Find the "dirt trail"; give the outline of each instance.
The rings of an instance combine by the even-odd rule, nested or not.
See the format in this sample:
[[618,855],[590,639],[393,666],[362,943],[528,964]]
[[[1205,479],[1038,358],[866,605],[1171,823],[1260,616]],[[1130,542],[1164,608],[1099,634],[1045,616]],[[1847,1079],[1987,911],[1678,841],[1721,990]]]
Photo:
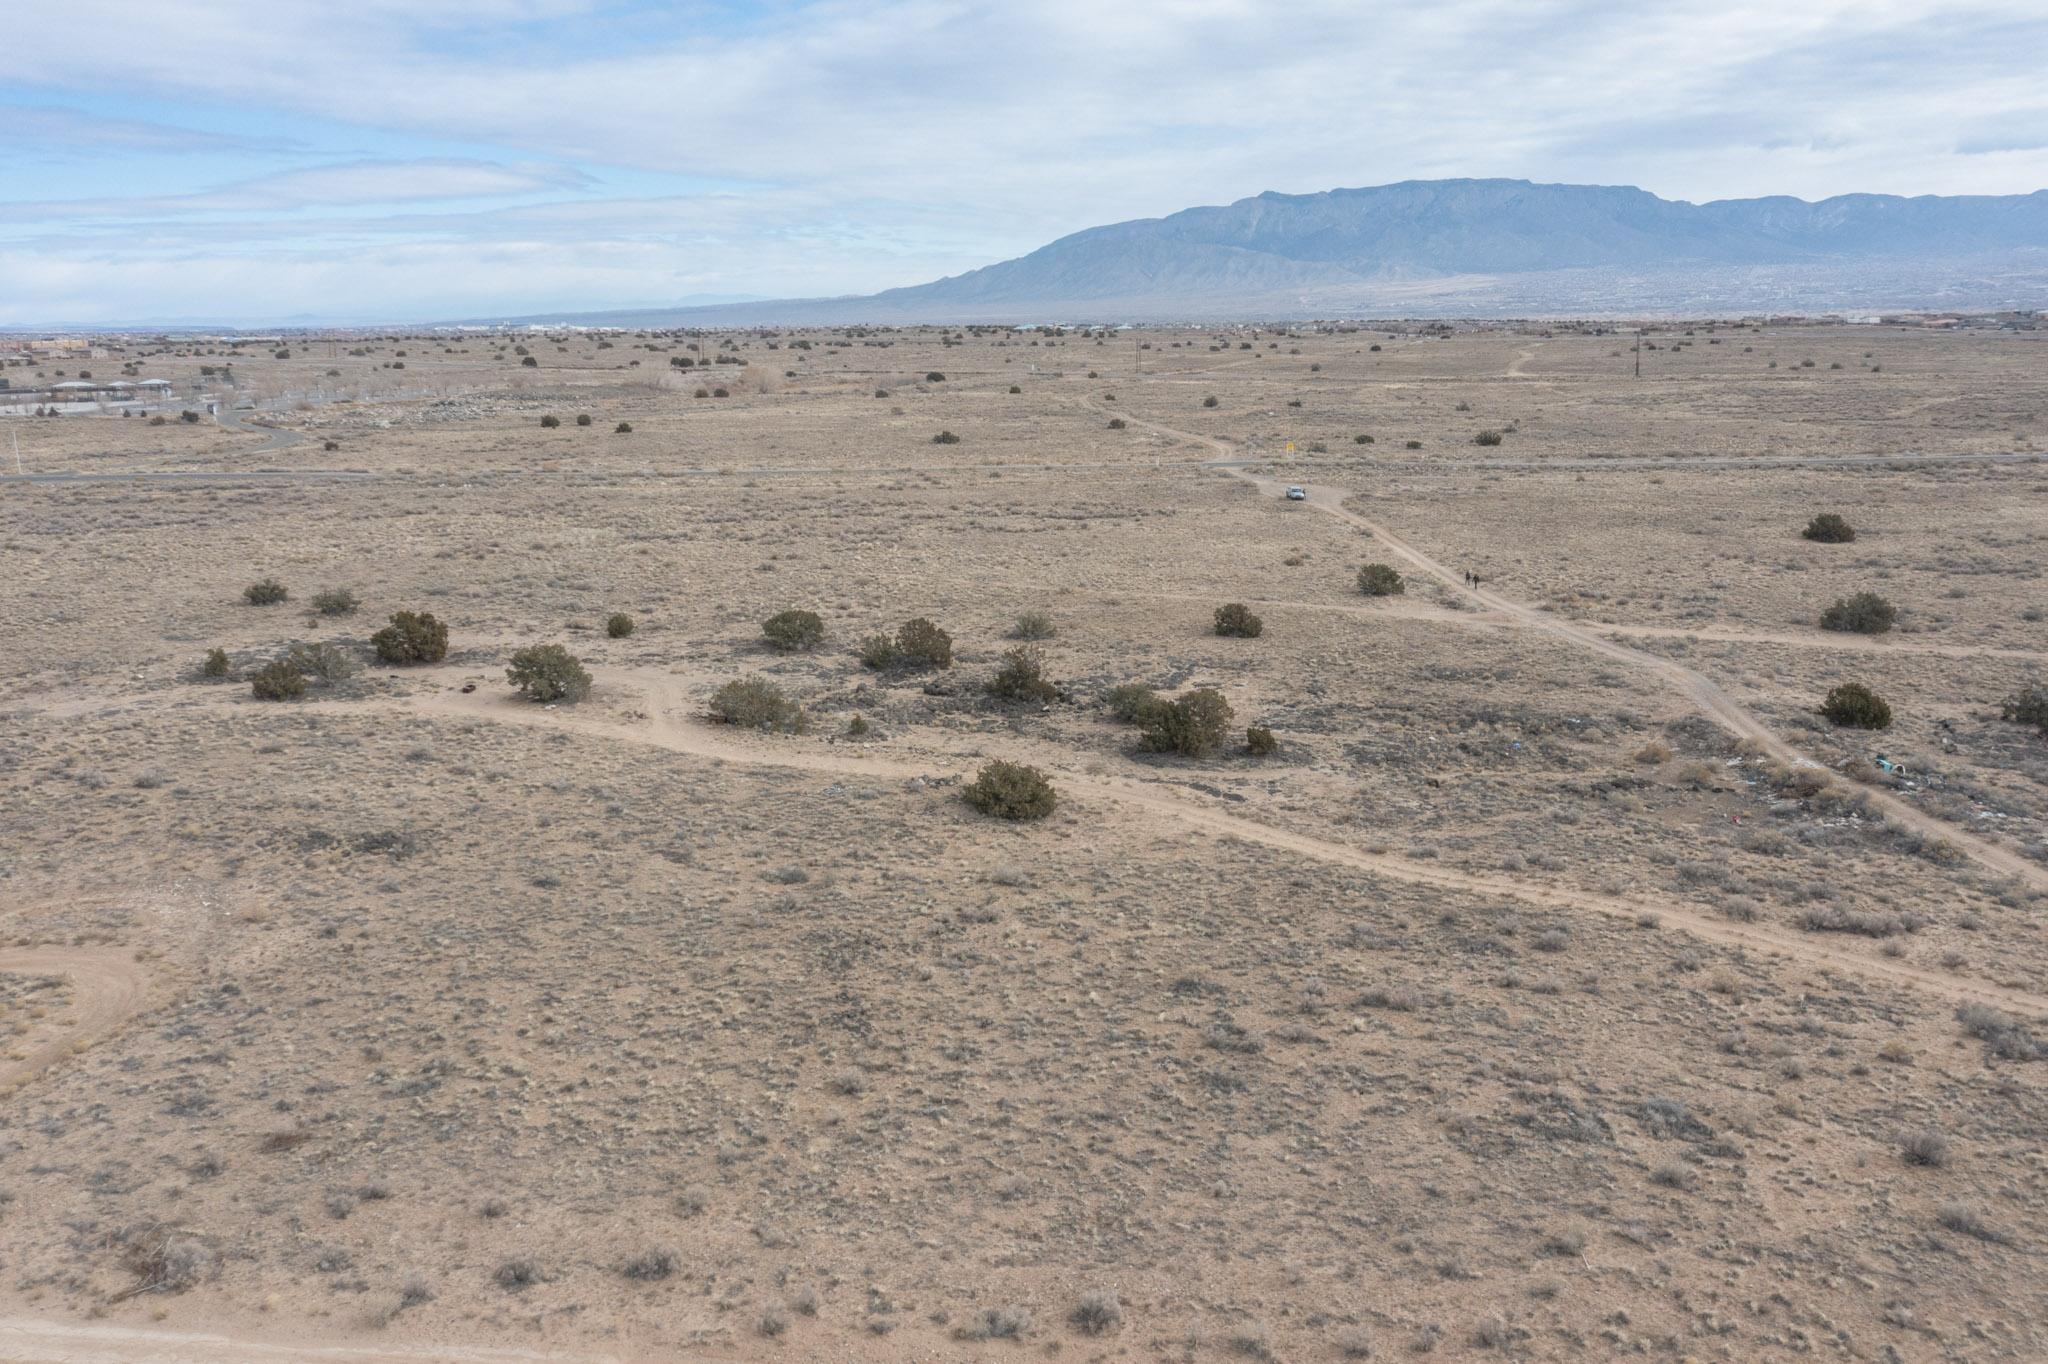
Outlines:
[[[1309,503],[1372,534],[1376,542],[1407,563],[1480,604],[1538,630],[1546,631],[1601,655],[1657,675],[1683,694],[1695,707],[1738,737],[1749,740],[1779,761],[1795,766],[1820,766],[1770,730],[1764,723],[1702,674],[1682,664],[1605,638],[1593,627],[1581,626],[1484,588],[1466,587],[1460,575],[1385,528],[1343,505],[1344,494],[1337,489],[1312,488]],[[2011,851],[1955,827],[1878,788],[1861,788],[1871,806],[1896,823],[1931,838],[1943,840],[1987,870],[2048,891],[2048,870]],[[1240,471],[1229,471],[1275,497],[1284,493],[1284,484]]]
[[[430,1345],[354,1346],[313,1342],[287,1342],[132,1327],[8,1318],[0,1320],[0,1360],[12,1364],[316,1364],[327,1360],[339,1364],[524,1364],[542,1360],[554,1364],[625,1364],[629,1360],[651,1360],[653,1356],[576,1354],[481,1347]],[[665,1352],[658,1357],[666,1364],[688,1364],[684,1358]]]
[[0,973],[57,976],[69,980],[75,993],[68,1014],[53,1036],[45,1038],[20,1059],[0,1063],[0,1093],[9,1092],[109,1032],[141,1008],[144,996],[144,972],[127,949],[51,947],[0,952]]
[[[1379,524],[1347,508],[1343,490],[1315,485],[1308,488],[1308,505],[1366,531],[1396,557],[1472,601],[1530,628],[1546,631],[1593,652],[1661,677],[1710,719],[1784,763],[1800,767],[1820,766],[1781,738],[1704,675],[1684,665],[1603,637],[1595,627],[1578,625],[1485,588],[1468,586],[1462,576]],[[2048,890],[2048,870],[2009,850],[1927,815],[1899,798],[1876,788],[1861,788],[1871,806],[1897,824],[1951,845],[1984,869],[2040,890]],[[1140,427],[1204,445],[1226,458],[1235,453],[1227,441],[1126,416]],[[1221,471],[1250,483],[1269,496],[1283,496],[1287,484],[1236,467]]]
[[[1503,898],[1568,911],[1590,911],[1635,923],[1646,914],[1708,942],[1793,960],[1812,967],[1923,991],[1955,1003],[1978,1002],[2037,1017],[2048,1017],[2048,997],[1827,945],[1791,932],[1737,923],[1679,908],[1665,901],[1603,895],[1543,885],[1509,877],[1468,872],[1394,854],[1372,853],[1216,811],[1149,788],[1138,779],[1107,779],[1054,768],[1049,774],[1067,798],[1139,809],[1189,827],[1432,888]],[[756,736],[694,720],[682,681],[662,673],[607,673],[603,681],[641,688],[647,700],[645,722],[621,721],[564,707],[548,709],[499,695],[448,690],[387,704],[389,709],[464,716],[578,733],[742,765],[887,779],[960,774],[976,760],[965,754],[939,753],[921,761],[874,755],[857,748],[827,747],[811,740]],[[333,702],[335,709],[362,708]]]

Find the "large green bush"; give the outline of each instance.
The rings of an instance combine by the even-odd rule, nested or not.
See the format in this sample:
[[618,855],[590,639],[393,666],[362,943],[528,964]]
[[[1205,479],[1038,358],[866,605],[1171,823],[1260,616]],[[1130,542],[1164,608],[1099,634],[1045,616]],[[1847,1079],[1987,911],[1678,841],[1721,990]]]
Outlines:
[[337,646],[325,641],[309,644],[293,644],[288,651],[288,659],[303,676],[327,683],[345,680],[359,672],[359,666],[355,658]]
[[448,643],[448,627],[429,612],[398,611],[391,615],[389,624],[372,635],[370,642],[380,663],[397,666],[437,663],[445,659]]
[[762,625],[764,639],[773,648],[782,652],[806,651],[816,647],[825,638],[825,626],[820,616],[808,610],[788,609],[768,618]]
[[1259,726],[1249,726],[1246,731],[1246,748],[1248,753],[1256,757],[1270,756],[1278,750],[1278,741],[1270,728]]
[[1884,598],[1866,591],[1838,600],[1822,612],[1819,623],[1823,630],[1878,635],[1889,632],[1896,618],[1896,608]]
[[1841,515],[1834,513],[1822,513],[1814,516],[1802,532],[1803,538],[1820,543],[1852,543],[1856,537],[1854,529]]
[[622,612],[609,614],[606,624],[606,633],[609,638],[618,639],[631,636],[636,628],[634,620],[629,614]]
[[1262,633],[1263,625],[1261,618],[1251,612],[1248,607],[1240,603],[1230,603],[1216,609],[1214,620],[1214,631],[1217,636],[1248,638],[1258,637]]
[[201,675],[210,679],[226,678],[230,667],[230,660],[224,649],[216,647],[209,650],[204,657],[201,667]]
[[987,685],[988,694],[1000,700],[1046,702],[1058,698],[1058,688],[1043,676],[1043,655],[1037,647],[1028,644],[1015,647],[1005,652],[1002,663]]
[[507,672],[507,679],[522,696],[539,703],[572,702],[584,699],[591,689],[592,679],[579,660],[561,645],[551,643],[524,648],[513,654]]
[[716,721],[744,728],[783,733],[800,733],[807,728],[808,720],[803,710],[774,683],[764,678],[755,677],[730,681],[715,693],[708,706],[709,713]]
[[360,607],[360,600],[353,591],[345,587],[324,589],[313,596],[312,605],[319,614],[326,616],[342,616],[352,614]]
[[894,639],[886,633],[878,633],[866,637],[862,640],[858,653],[859,660],[863,667],[879,671],[893,667],[897,660],[897,647]]
[[963,797],[970,806],[984,814],[1010,820],[1031,820],[1045,817],[1054,811],[1057,801],[1056,794],[1043,773],[1033,767],[993,759],[981,769],[974,782],[963,789]]
[[252,694],[259,699],[272,700],[287,700],[301,698],[307,690],[307,682],[297,665],[289,656],[281,656],[265,664],[250,675]]
[[1370,596],[1384,596],[1405,593],[1405,583],[1400,573],[1389,565],[1381,563],[1370,563],[1361,567],[1357,576],[1357,583],[1361,592]]
[[1143,723],[1154,708],[1169,704],[1150,687],[1140,683],[1127,683],[1113,687],[1103,694],[1103,702],[1116,719],[1125,723]]
[[1202,757],[1215,753],[1227,739],[1233,712],[1226,699],[1214,689],[1202,688],[1190,692],[1170,702],[1162,702],[1147,710],[1141,722],[1145,727],[1140,746],[1147,751]]
[[2036,726],[2044,736],[2048,736],[2048,688],[2037,684],[2030,684],[2001,703],[2001,717],[2007,721]]
[[1846,683],[1837,686],[1828,693],[1820,708],[1821,714],[1833,724],[1841,727],[1874,730],[1889,728],[1893,719],[1891,709],[1881,696],[1860,683]]
[[947,669],[952,666],[952,638],[947,632],[928,619],[919,617],[907,622],[900,628],[896,638],[896,661],[906,666],[917,668]]

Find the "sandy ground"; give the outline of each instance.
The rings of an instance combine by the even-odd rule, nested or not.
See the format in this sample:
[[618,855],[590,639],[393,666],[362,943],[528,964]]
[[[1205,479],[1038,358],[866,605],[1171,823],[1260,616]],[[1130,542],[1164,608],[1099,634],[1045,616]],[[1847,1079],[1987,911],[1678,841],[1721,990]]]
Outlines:
[[[28,480],[0,484],[8,697],[1,709],[0,1359],[1008,1359],[1025,1350],[1096,1358],[2023,1359],[2048,1354],[2037,1238],[2048,981],[2048,748],[1997,704],[2043,674],[2048,478],[2032,447],[2048,397],[2039,334],[1939,335],[1892,327],[1699,327],[1656,337],[1637,381],[1616,338],[1563,328],[1457,334],[879,332],[312,341],[278,356],[149,344],[95,364],[232,389],[259,404],[221,425],[80,416],[21,424]],[[1170,694],[1209,686],[1280,740],[1272,757],[1145,755],[1099,698],[1133,680]],[[973,814],[958,789],[991,756],[1037,765],[1060,794],[1051,819],[1014,826]],[[713,691],[748,674],[773,679],[810,713],[804,736],[745,734],[707,719]],[[1051,703],[997,703],[982,690],[1025,611],[1050,615]],[[506,691],[512,649],[565,641],[596,679],[582,703],[542,708]],[[364,665],[285,704],[254,699],[246,675],[289,643],[327,642]],[[957,663],[943,674],[864,670],[857,641],[918,614],[953,632]],[[446,663],[398,670],[368,662],[367,636],[401,607],[449,622]],[[1898,713],[1883,735],[1831,728],[1814,706],[1843,680],[1872,684]],[[1896,629],[1877,638],[1820,632],[1819,609],[1859,589],[1896,603]],[[825,644],[787,656],[762,647],[759,622],[790,605],[820,613]],[[1232,600],[1264,617],[1258,639],[1218,639],[1209,617]],[[1797,532],[1817,510],[1847,515],[1858,540],[1817,546]],[[1402,596],[1362,597],[1352,579],[1366,561],[1399,569]],[[351,615],[312,613],[313,592],[346,585],[363,599]],[[254,608],[240,589],[269,575],[292,599]],[[217,644],[233,676],[198,675]]]

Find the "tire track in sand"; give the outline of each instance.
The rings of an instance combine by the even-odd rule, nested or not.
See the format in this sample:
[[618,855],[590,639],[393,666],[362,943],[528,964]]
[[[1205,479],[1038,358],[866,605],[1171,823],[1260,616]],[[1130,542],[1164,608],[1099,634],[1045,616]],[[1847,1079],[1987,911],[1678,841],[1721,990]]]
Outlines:
[[[1460,575],[1383,526],[1345,507],[1346,492],[1326,486],[1307,486],[1308,505],[1367,532],[1396,557],[1455,592],[1523,626],[1553,634],[1590,651],[1657,676],[1687,699],[1699,712],[1788,766],[1814,768],[1822,766],[1773,733],[1763,722],[1704,675],[1673,660],[1639,650],[1491,590],[1466,584]],[[2048,871],[2013,851],[1954,827],[1880,789],[1858,787],[1870,805],[1894,823],[1951,846],[1984,869],[2041,891],[2048,891]],[[1127,421],[1155,432],[1205,445],[1229,460],[1237,456],[1229,442],[1124,414]],[[1221,472],[1251,484],[1269,496],[1283,496],[1286,483],[1227,466]]]
[[60,977],[69,981],[74,991],[69,1018],[50,1036],[33,1045],[21,1058],[0,1063],[0,1094],[11,1093],[37,1076],[115,1029],[143,1007],[145,974],[129,950],[51,947],[0,951],[0,973]]
[[[1920,991],[1954,1003],[1980,1003],[2035,1017],[2048,1017],[2048,997],[1836,947],[1782,930],[1724,920],[1659,901],[1562,889],[1505,876],[1468,872],[1394,854],[1369,852],[1210,809],[1149,789],[1140,781],[1095,777],[1055,768],[1050,774],[1066,798],[1142,811],[1223,838],[1255,844],[1429,888],[1507,899],[1562,911],[1589,911],[1633,923],[1648,916],[1706,942],[1794,961],[1811,967]],[[449,690],[381,704],[377,708],[471,718],[565,731],[745,766],[783,768],[831,775],[902,779],[932,775],[935,765],[972,766],[969,755],[942,754],[921,763],[864,754],[867,750],[827,748],[808,740],[744,734],[688,718],[693,709],[679,680],[663,674],[613,672],[601,680],[640,688],[647,701],[645,722],[632,722],[536,706],[507,697]],[[332,703],[335,710],[363,709],[349,703]]]

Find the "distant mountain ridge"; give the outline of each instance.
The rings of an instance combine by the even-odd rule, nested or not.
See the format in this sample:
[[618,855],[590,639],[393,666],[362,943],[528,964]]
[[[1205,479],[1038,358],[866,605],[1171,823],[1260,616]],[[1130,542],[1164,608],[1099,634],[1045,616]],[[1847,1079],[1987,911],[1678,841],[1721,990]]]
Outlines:
[[1084,230],[1016,259],[932,283],[875,295],[877,302],[977,305],[1275,291],[1333,291],[1398,281],[1597,270],[1813,266],[1834,269],[1856,264],[1970,259],[2027,251],[2048,253],[2048,190],[2024,196],[1918,197],[1848,195],[1813,203],[1785,197],[1686,204],[1627,187],[1548,185],[1512,180],[1447,180],[1291,195],[1268,192],[1230,204]]
[[1813,203],[1786,196],[1693,203],[1667,200],[1634,187],[1543,184],[1508,179],[1452,179],[1293,195],[1267,192],[1232,203],[1086,229],[1020,257],[945,279],[861,298],[802,300],[604,315],[642,325],[895,321],[1181,320],[1376,315],[1608,315],[1638,311],[1742,312],[1862,309],[2048,307],[2048,190],[2013,196],[1911,197],[1854,193]]

